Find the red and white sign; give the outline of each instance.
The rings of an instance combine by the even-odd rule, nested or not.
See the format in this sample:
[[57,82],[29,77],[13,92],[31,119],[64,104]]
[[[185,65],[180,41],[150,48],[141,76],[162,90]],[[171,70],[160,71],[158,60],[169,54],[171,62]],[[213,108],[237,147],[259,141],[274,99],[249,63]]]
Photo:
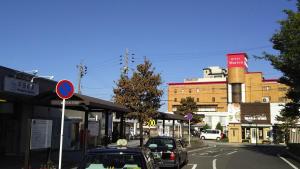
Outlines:
[[58,96],[62,99],[68,99],[72,97],[74,93],[74,87],[72,83],[68,80],[62,80],[58,82],[56,86],[56,92]]
[[246,68],[248,67],[247,62],[247,57],[246,53],[235,53],[233,54],[227,54],[227,62],[228,68],[238,67],[242,68]]

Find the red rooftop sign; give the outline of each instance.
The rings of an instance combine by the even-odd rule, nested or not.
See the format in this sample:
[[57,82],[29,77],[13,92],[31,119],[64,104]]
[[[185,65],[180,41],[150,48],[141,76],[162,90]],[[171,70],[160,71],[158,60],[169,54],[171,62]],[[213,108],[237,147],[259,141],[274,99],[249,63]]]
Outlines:
[[246,68],[248,67],[247,62],[247,57],[246,53],[235,53],[233,54],[227,54],[227,64],[228,68],[238,67],[242,68]]

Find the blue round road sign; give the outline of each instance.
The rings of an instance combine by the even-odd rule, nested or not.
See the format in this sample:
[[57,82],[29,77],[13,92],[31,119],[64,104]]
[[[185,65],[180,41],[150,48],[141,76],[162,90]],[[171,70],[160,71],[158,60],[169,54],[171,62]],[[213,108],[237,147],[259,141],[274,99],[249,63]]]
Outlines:
[[68,80],[62,80],[58,82],[56,86],[56,92],[58,96],[62,99],[68,99],[72,97],[74,93],[74,87],[72,83]]
[[192,120],[193,116],[191,113],[188,113],[186,116],[187,121],[188,120]]

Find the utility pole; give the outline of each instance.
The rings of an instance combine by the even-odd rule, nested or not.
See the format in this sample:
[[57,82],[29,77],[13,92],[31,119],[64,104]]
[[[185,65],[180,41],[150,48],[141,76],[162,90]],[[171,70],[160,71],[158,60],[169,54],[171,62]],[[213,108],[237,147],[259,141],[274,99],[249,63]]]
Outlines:
[[83,77],[83,76],[87,74],[87,66],[84,65],[82,61],[81,61],[79,65],[77,65],[78,73],[78,94],[81,94],[81,80]]
[[125,50],[125,54],[120,56],[120,65],[123,65],[121,69],[121,73],[127,76],[128,76],[129,69],[129,65],[130,61],[132,63],[136,62],[133,60],[135,59],[134,56],[135,54],[134,53],[130,53],[127,47]]

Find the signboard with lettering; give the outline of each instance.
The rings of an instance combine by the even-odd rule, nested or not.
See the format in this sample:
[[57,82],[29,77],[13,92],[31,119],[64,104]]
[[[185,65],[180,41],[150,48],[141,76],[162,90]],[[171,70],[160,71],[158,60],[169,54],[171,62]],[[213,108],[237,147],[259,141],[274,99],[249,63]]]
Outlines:
[[97,121],[89,121],[88,124],[89,135],[92,136],[98,136],[99,134],[99,122]]
[[6,91],[21,94],[33,96],[35,96],[39,94],[39,85],[35,83],[31,83],[30,81],[26,81],[21,79],[18,79],[10,77],[5,77],[4,80],[4,89],[2,90]]
[[239,53],[235,54],[227,54],[227,60],[228,68],[237,67],[246,68],[248,67],[247,62],[247,57],[245,53]]
[[264,124],[269,124],[271,123],[270,116],[270,104],[268,103],[242,103],[241,106],[241,122],[244,123]]
[[228,104],[228,119],[229,123],[240,123],[241,121],[241,108],[239,103],[232,103]]
[[[66,106],[77,106],[81,104],[85,104],[84,103],[83,101],[75,100],[66,100],[65,103]],[[62,101],[60,100],[51,100],[51,105],[62,105]]]
[[31,140],[30,149],[39,149],[50,148],[51,146],[52,127],[52,120],[33,119],[32,118],[31,125]]

